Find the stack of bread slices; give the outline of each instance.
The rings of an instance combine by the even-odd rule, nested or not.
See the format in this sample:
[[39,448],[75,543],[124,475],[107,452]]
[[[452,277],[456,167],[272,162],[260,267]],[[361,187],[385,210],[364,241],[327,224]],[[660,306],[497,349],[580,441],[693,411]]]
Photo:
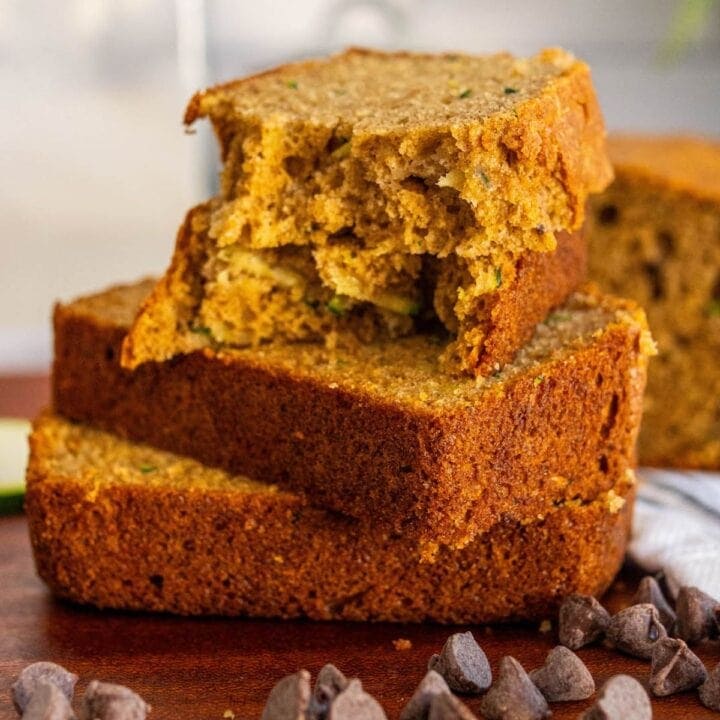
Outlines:
[[654,349],[641,308],[585,285],[584,209],[590,194],[602,191],[611,180],[603,124],[587,66],[559,49],[532,57],[436,55],[351,50],[334,57],[289,65],[197,94],[190,102],[185,121],[209,117],[219,140],[223,163],[220,194],[187,213],[166,276],[112,289],[56,306],[53,408],[36,421],[28,476],[27,509],[38,572],[57,595],[97,606],[177,612],[328,619],[471,622],[546,616],[570,592],[601,594],[622,563],[634,496],[634,448],[639,425],[647,359]]

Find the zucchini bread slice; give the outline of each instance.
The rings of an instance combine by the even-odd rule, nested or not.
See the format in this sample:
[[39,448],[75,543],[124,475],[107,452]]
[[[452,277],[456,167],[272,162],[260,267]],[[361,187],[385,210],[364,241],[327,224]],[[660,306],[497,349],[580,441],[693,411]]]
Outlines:
[[592,276],[606,289],[635,299],[646,308],[650,324],[660,352],[650,369],[643,424],[639,441],[640,462],[647,465],[720,469],[720,294],[720,141],[676,136],[618,136],[611,139],[610,148],[617,175],[615,183],[593,202],[588,226]]
[[471,623],[520,618],[545,619],[570,592],[602,594],[622,563],[634,496],[632,471],[611,479],[610,488],[588,503],[579,500],[551,503],[528,522],[498,522],[461,551],[440,550],[434,563],[421,562],[412,541],[333,513],[310,507],[298,496],[271,486],[205,467],[197,462],[141,445],[46,414],[37,420],[31,439],[26,508],[38,574],[59,597],[103,607],[196,614],[376,621]]
[[[547,50],[527,60],[504,54],[480,56],[411,54],[351,50],[337,56],[285,66],[196,94],[186,111],[187,124],[206,116],[214,125],[224,161],[220,195],[210,204],[204,225],[202,262],[193,269],[192,289],[199,294],[192,323],[219,343],[242,347],[266,339],[314,339],[335,314],[348,314],[360,337],[407,334],[429,320],[442,323],[454,338],[444,354],[450,371],[487,374],[513,355],[484,347],[487,334],[483,322],[499,291],[513,285],[519,259],[531,253],[553,253],[560,233],[580,230],[588,194],[602,190],[611,179],[603,123],[587,66],[562,50]],[[150,304],[143,312],[153,319],[134,328],[122,361],[129,367],[183,352],[185,338],[175,338],[171,314]],[[527,330],[570,292],[560,299],[546,298],[529,312]],[[552,269],[559,294],[579,273],[574,266]],[[259,292],[273,294],[260,322],[247,322]],[[165,291],[183,296],[183,283],[169,284]],[[513,352],[527,338],[516,337]]]
[[[387,295],[382,308],[369,303],[357,303],[335,293],[320,279],[308,248],[286,247],[254,251],[226,247],[215,256],[207,231],[212,202],[191,209],[179,231],[171,267],[144,302],[122,347],[122,363],[131,369],[148,360],[161,361],[202,348],[258,347],[273,342],[314,341],[328,345],[365,343],[434,330],[437,338],[436,353],[442,359],[442,369],[457,375],[470,368],[482,375],[498,371],[533,334],[534,327],[583,283],[586,273],[586,244],[581,232],[559,233],[554,252],[527,252],[496,277],[496,290],[475,303],[473,324],[461,329],[451,312],[440,321],[433,311],[421,312],[423,298],[438,292],[458,294],[456,282],[463,273],[457,267],[447,276],[448,264],[425,263],[418,286],[408,296]],[[212,280],[205,276],[206,268],[212,267]],[[463,345],[463,361],[455,351]]]
[[427,558],[443,545],[462,547],[500,521],[527,522],[554,502],[590,501],[609,489],[634,462],[634,446],[640,419],[647,358],[653,347],[642,311],[632,303],[597,294],[591,289],[576,296],[539,326],[514,363],[491,377],[458,379],[440,371],[434,335],[418,335],[393,341],[335,347],[302,343],[241,350],[202,350],[161,363],[145,363],[134,371],[123,370],[118,360],[121,345],[138,307],[153,285],[151,280],[132,286],[122,286],[55,307],[54,408],[59,414],[100,427],[117,434],[305,494],[313,505],[336,510],[415,540]]

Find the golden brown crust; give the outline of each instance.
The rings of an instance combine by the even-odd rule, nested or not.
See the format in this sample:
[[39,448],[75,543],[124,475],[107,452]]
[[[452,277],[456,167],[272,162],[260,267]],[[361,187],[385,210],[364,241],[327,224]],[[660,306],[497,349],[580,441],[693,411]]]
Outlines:
[[[437,372],[434,346],[420,337],[362,349],[362,355],[328,359],[321,348],[297,345],[285,350],[192,353],[167,363],[147,363],[131,373],[120,368],[117,359],[126,326],[110,327],[96,317],[102,310],[102,295],[91,312],[69,305],[55,309],[54,408],[66,417],[91,423],[120,435],[196,458],[206,463],[307,493],[313,503],[360,517],[371,517],[378,525],[416,538],[430,551],[438,544],[461,546],[502,518],[525,520],[543,509],[551,499],[593,499],[632,465],[647,359],[645,316],[634,306],[607,298],[586,297],[577,303],[598,304],[596,330],[519,366],[477,385],[472,379],[454,380]],[[540,345],[552,328],[545,327],[533,342]]]
[[512,360],[517,352],[532,336],[537,324],[543,321],[551,310],[564,302],[585,280],[587,260],[587,247],[581,231],[573,233],[558,233],[557,249],[551,253],[526,253],[516,262],[516,275],[512,283],[489,297],[487,311],[484,317],[478,319],[478,326],[485,336],[477,351],[466,355],[466,361],[473,361],[469,371],[482,376],[493,372]]
[[199,269],[204,261],[206,247],[200,240],[200,233],[194,231],[203,220],[210,204],[206,203],[189,210],[178,232],[170,266],[138,309],[133,324],[133,331],[123,343],[120,357],[123,365],[132,369],[151,356],[156,361],[170,360],[174,355],[199,349],[205,344],[202,337],[190,331],[191,323],[200,301],[201,293]]
[[[194,614],[243,615],[269,617],[386,621],[463,623],[547,617],[569,592],[600,594],[607,588],[621,564],[630,524],[634,488],[630,477],[614,478],[611,491],[588,504],[573,502],[551,506],[529,523],[499,522],[461,551],[440,550],[434,563],[421,562],[411,539],[381,534],[377,528],[306,506],[290,494],[234,489],[231,480],[193,491],[192,482],[201,482],[205,469],[188,470],[196,476],[144,484],[115,477],[111,461],[75,462],[74,471],[62,470],[69,447],[57,437],[59,420],[47,416],[39,420],[32,436],[26,507],[38,573],[57,596],[102,607]],[[74,428],[73,452],[94,454],[97,434]],[[125,443],[117,439],[118,453]]]

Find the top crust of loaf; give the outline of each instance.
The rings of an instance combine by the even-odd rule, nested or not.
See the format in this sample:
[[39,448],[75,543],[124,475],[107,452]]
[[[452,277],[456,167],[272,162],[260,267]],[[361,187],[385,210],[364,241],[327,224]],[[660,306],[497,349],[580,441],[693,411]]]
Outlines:
[[610,157],[619,174],[639,176],[652,183],[668,189],[684,193],[701,200],[720,201],[720,142],[709,138],[669,135],[612,135],[608,142]]

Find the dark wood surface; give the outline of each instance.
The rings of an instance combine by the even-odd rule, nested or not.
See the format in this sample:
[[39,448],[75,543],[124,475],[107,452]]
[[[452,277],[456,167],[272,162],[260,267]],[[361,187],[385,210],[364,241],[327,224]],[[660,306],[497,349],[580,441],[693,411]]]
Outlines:
[[[44,658],[59,662],[80,675],[79,694],[93,677],[128,684],[154,706],[153,719],[221,720],[228,709],[239,719],[259,718],[268,691],[280,677],[304,667],[315,674],[326,661],[332,661],[347,674],[360,676],[367,690],[379,698],[391,720],[396,717],[424,672],[429,656],[440,649],[451,628],[433,625],[411,626],[179,618],[168,616],[96,611],[53,600],[34,573],[25,520],[22,516],[0,519],[0,719],[16,717],[7,692],[15,676],[27,664]],[[512,625],[489,628],[471,627],[487,654],[495,671],[502,655],[512,654],[528,669],[539,666],[554,643],[554,632],[541,633],[537,626]],[[30,416],[47,402],[47,380],[43,379],[0,380],[0,415]],[[624,672],[646,681],[650,663],[622,656],[600,646],[579,651],[599,685],[614,674]],[[653,701],[654,718],[716,718],[720,716],[703,708],[693,692]],[[604,601],[614,611],[627,603],[637,580],[637,573],[627,568]],[[575,718],[591,701],[552,705],[555,718]],[[720,662],[720,643],[709,643],[696,650],[709,667]],[[410,639],[413,648],[403,651],[396,650],[392,641],[401,638]],[[467,703],[477,711],[478,700],[470,698]]]

